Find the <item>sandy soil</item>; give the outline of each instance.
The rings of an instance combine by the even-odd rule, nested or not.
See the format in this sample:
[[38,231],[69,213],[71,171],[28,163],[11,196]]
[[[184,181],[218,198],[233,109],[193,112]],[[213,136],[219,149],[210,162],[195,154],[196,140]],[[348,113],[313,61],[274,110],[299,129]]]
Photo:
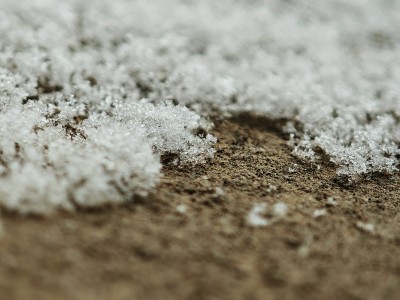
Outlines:
[[[8,212],[2,213],[3,233],[0,239],[0,299],[229,299],[400,299],[400,175],[388,176],[371,176],[356,184],[349,184],[345,179],[336,177],[334,167],[326,163],[319,169],[317,164],[304,163],[292,157],[284,139],[276,129],[276,124],[248,116],[243,116],[218,124],[214,133],[219,139],[216,158],[207,165],[180,167],[168,165],[169,158],[165,157],[164,175],[157,189],[146,199],[137,199],[127,205],[73,213],[60,213],[49,218],[21,217]],[[270,226],[254,228],[245,221],[254,203],[267,203],[269,208],[279,200],[289,206],[288,215]],[[324,208],[328,212],[318,219],[313,216],[314,210]],[[374,224],[374,231],[363,229],[359,222]],[[184,213],[177,211],[178,205],[185,205],[187,209]],[[327,203],[328,197],[335,197],[336,205]],[[223,188],[224,194],[216,193],[217,188]]]

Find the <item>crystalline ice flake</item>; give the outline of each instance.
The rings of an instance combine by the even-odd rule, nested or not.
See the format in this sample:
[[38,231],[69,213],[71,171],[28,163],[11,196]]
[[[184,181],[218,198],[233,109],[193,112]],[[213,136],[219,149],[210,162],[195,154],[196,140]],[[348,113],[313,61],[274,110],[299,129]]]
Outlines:
[[274,204],[273,208],[273,212],[276,217],[285,217],[288,211],[288,205],[282,202],[277,202],[279,203]]
[[250,226],[257,227],[263,227],[269,225],[269,220],[262,216],[262,214],[266,212],[267,206],[265,203],[260,203],[254,205],[248,214],[247,219],[247,221]]

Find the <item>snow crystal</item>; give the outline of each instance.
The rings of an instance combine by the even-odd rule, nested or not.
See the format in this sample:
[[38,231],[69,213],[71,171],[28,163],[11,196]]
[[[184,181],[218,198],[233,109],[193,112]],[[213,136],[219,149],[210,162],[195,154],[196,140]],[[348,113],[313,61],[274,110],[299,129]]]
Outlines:
[[224,192],[223,188],[219,187],[217,187],[216,186],[215,191],[213,195],[215,197],[220,197],[224,195],[225,194],[225,190]]
[[282,218],[285,217],[288,211],[288,205],[282,202],[279,202],[273,205],[273,216],[269,218],[264,217],[263,214],[266,213],[267,207],[267,203],[262,203],[254,204],[247,217],[247,221],[250,226],[257,227],[261,227],[266,226],[272,224]]
[[286,204],[282,202],[277,202],[279,203],[274,204],[273,208],[273,212],[276,217],[282,217],[286,216],[287,212],[288,212],[288,208],[287,204]]
[[269,222],[266,218],[261,215],[266,212],[267,206],[265,203],[260,203],[253,205],[253,206],[249,213],[247,217],[247,221],[250,226],[257,227],[262,227],[266,226],[270,223]]
[[373,224],[369,223],[365,223],[358,221],[356,224],[357,228],[358,228],[364,231],[371,233],[373,233],[375,229],[375,226]]
[[334,198],[332,197],[328,197],[326,202],[328,206],[336,206],[338,204]]
[[179,213],[184,214],[186,213],[188,208],[187,205],[183,204],[181,204],[176,207],[176,211]]
[[326,215],[327,214],[327,210],[325,209],[317,209],[315,210],[314,210],[313,214],[314,218],[319,218]]
[[278,187],[274,185],[269,184],[267,190],[265,190],[269,193],[276,192],[278,189]]

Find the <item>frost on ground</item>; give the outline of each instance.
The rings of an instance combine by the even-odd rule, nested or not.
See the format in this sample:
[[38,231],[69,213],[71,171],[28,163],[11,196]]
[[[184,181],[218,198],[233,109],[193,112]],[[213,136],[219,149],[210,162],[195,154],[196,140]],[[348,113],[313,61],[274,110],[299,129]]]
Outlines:
[[18,1],[2,0],[0,6],[0,203],[7,208],[24,212],[49,212],[57,208],[71,209],[77,206],[126,201],[136,194],[144,194],[156,184],[160,171],[159,155],[174,154],[180,162],[197,163],[213,155],[214,138],[206,133],[211,127],[208,116],[218,114],[225,116],[238,112],[254,112],[271,119],[285,119],[295,155],[316,161],[322,151],[338,166],[339,174],[352,175],[378,171],[393,172],[399,165],[400,121],[400,4],[396,1],[342,0],[316,1],[250,1],[238,0],[206,1],[118,0]]
[[373,233],[375,229],[375,226],[373,224],[369,223],[365,223],[358,221],[356,224],[357,228],[358,228],[364,231],[371,233]]
[[322,209],[317,209],[313,211],[313,217],[315,218],[319,218],[325,216],[327,214],[327,210],[324,208]]
[[279,202],[273,205],[272,214],[271,218],[267,218],[263,215],[267,212],[267,203],[258,203],[253,205],[247,216],[247,222],[250,226],[257,227],[264,227],[274,223],[280,219],[285,217],[288,211],[288,207],[284,202]]
[[257,227],[263,227],[268,225],[269,221],[263,216],[262,215],[266,212],[267,206],[265,203],[259,203],[254,205],[248,214],[247,219],[247,221],[250,226]]

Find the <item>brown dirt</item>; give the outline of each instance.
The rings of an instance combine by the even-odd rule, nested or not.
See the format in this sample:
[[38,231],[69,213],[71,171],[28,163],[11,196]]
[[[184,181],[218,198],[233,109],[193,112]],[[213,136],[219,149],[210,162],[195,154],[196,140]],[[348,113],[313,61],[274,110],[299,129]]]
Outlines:
[[[353,186],[336,177],[334,167],[325,163],[320,170],[316,164],[304,163],[292,157],[284,139],[276,132],[274,124],[247,116],[243,116],[216,126],[215,134],[219,139],[216,158],[204,166],[186,167],[165,166],[159,187],[146,199],[138,200],[123,206],[73,213],[62,213],[48,218],[22,217],[3,212],[2,220],[4,232],[0,240],[0,299],[253,299],[400,299],[400,176],[372,176]],[[269,208],[278,201],[286,203],[290,209],[288,215],[270,226],[254,228],[246,223],[247,213],[255,203],[267,203]],[[371,233],[356,226],[358,221],[375,224],[375,230]],[[313,218],[313,210],[327,208],[327,215],[320,218]],[[179,213],[175,208],[182,203],[187,206],[187,213]],[[222,196],[215,195],[215,187],[221,187],[226,193]],[[336,198],[337,205],[326,204],[329,196]],[[277,186],[277,191],[270,190],[271,185]]]

